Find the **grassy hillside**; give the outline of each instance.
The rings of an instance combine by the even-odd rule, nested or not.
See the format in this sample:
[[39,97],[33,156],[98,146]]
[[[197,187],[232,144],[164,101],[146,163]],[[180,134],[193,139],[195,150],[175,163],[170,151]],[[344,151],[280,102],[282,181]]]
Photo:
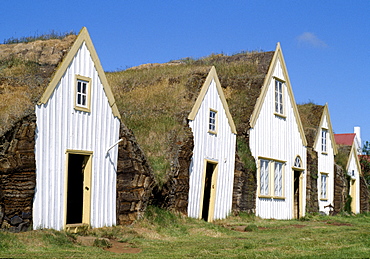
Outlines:
[[[39,230],[16,234],[0,232],[0,257],[25,258],[145,258],[287,258],[367,258],[370,253],[370,215],[342,216],[312,216],[297,220],[265,220],[246,214],[218,221],[214,224],[194,219],[179,216],[151,206],[146,213],[145,218],[130,226],[121,226],[89,230],[77,234],[73,234],[51,230]],[[118,254],[103,250],[106,244],[97,242],[92,246],[84,246],[77,242],[83,236],[88,236],[109,238],[111,243],[125,242],[125,245],[136,249],[137,254]]]
[[242,53],[231,56],[221,55],[212,55],[198,60],[188,59],[161,64],[149,64],[117,72],[107,73],[107,77],[115,95],[117,104],[125,124],[134,131],[136,138],[146,154],[155,172],[158,181],[162,181],[169,169],[173,154],[170,153],[174,144],[182,141],[184,131],[184,127],[187,123],[187,117],[193,106],[206,77],[212,66],[215,66],[239,135],[245,133],[249,127],[248,123],[270,62],[273,52],[252,52],[250,53]]

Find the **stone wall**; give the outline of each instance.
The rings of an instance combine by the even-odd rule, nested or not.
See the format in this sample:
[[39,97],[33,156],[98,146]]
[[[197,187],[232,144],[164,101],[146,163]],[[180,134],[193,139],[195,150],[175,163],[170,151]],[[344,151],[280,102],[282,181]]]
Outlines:
[[360,211],[361,213],[365,212],[369,212],[369,198],[370,194],[369,193],[369,189],[365,179],[363,176],[360,176]]
[[[249,213],[255,213],[256,205],[256,193],[257,187],[256,170],[247,169],[243,163],[240,160],[239,156],[236,153],[235,164],[234,184],[233,191],[233,195],[232,208],[234,215],[241,211]],[[254,157],[250,156],[254,163]]]
[[156,186],[153,191],[152,204],[160,207],[177,211],[187,215],[189,187],[189,171],[191,160],[193,154],[194,142],[193,135],[191,129],[186,125],[184,129],[185,131],[183,138],[175,142],[172,148],[172,155],[171,170],[168,176],[168,179],[163,186]]
[[307,178],[306,199],[306,211],[309,213],[315,213],[319,212],[318,197],[318,190],[317,186],[318,176],[318,157],[317,152],[312,149],[314,148],[308,147],[307,148]]
[[[33,114],[24,118],[13,126],[7,133],[0,137],[0,228],[16,232],[27,230],[32,222],[32,208],[35,191],[36,181],[36,167],[34,150],[35,142],[36,116]],[[142,215],[145,210],[149,200],[154,183],[154,178],[142,151],[137,144],[135,139],[131,131],[121,124],[120,133],[120,137],[124,140],[119,144],[119,149],[117,171],[117,224],[127,224],[131,222]]]
[[32,219],[32,207],[36,183],[36,176],[35,172],[36,168],[34,149],[35,141],[36,115],[32,114],[25,117],[19,121],[8,131],[4,135],[0,137],[0,225],[1,229],[16,232],[27,230],[31,223]]
[[119,143],[118,154],[117,177],[117,224],[130,224],[135,220],[143,216],[149,201],[155,183],[153,173],[149,166],[149,165],[143,152],[137,143],[132,131],[127,128],[123,123],[121,123],[120,132],[120,137],[123,141]]
[[334,214],[344,211],[345,204],[347,200],[349,191],[348,186],[347,174],[346,173],[342,168],[342,167],[336,164],[334,166]]

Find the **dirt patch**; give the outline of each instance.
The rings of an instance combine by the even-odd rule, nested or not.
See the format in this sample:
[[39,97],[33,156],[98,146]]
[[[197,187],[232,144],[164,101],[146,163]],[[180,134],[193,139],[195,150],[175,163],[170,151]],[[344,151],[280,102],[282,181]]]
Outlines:
[[103,247],[104,250],[116,253],[139,253],[142,251],[141,249],[132,247],[131,244],[124,242],[120,242],[116,240],[112,239],[104,238],[99,238],[91,236],[78,236],[76,241],[82,245],[87,246],[93,246],[97,244],[105,245],[108,247]]
[[293,224],[295,225],[290,225],[290,227],[298,228],[302,228],[307,226],[305,225]]
[[333,222],[326,222],[327,225],[340,226],[354,226],[352,224],[348,223]]
[[112,246],[108,248],[104,248],[104,250],[109,251],[115,253],[140,253],[142,250],[138,248],[130,247],[132,246],[128,243],[124,243],[114,240],[110,240]]

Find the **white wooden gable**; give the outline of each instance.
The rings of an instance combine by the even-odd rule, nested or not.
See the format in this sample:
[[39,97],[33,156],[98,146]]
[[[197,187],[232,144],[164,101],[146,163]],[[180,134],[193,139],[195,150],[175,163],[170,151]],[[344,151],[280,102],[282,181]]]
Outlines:
[[[256,161],[258,174],[257,183],[256,214],[264,218],[287,219],[304,215],[306,195],[305,193],[306,185],[306,174],[303,172],[306,167],[306,147],[307,143],[294,97],[282,52],[278,43],[276,49],[254,110],[250,120],[250,146],[251,152]],[[282,106],[282,113],[276,112],[276,100],[275,81],[281,82],[282,86],[281,94]],[[299,188],[299,195],[300,193],[298,208],[294,208],[294,188]],[[294,187],[294,180],[295,170],[299,175],[299,187]],[[296,159],[300,161],[299,166],[295,164]],[[282,189],[281,194],[274,189]],[[299,211],[299,215],[294,215],[295,211]],[[275,187],[275,182],[279,183]]]
[[[108,148],[118,140],[119,134],[120,117],[110,88],[86,28],[83,28],[77,38],[73,46],[56,71],[52,80],[36,107],[37,124],[35,153],[36,161],[36,189],[33,207],[33,228],[52,228],[60,230],[69,226],[66,220],[68,207],[67,198],[71,196],[68,192],[68,165],[71,155],[87,157],[83,165],[84,169],[84,180],[80,187],[83,191],[83,217],[80,223],[96,227],[111,226],[116,223],[116,174],[118,150],[117,145],[108,152]],[[77,78],[84,78],[89,81],[90,111],[84,111],[75,108],[76,100]]]
[[[212,178],[212,193],[209,206],[209,216],[208,221],[225,218],[231,212],[234,174],[236,135],[235,126],[230,114],[223,92],[214,67],[212,67],[203,86],[195,104],[191,112],[188,117],[190,126],[194,136],[194,146],[192,162],[189,170],[190,174],[188,209],[188,216],[196,218],[202,218],[203,201],[204,199],[207,163],[214,165],[214,172]],[[210,111],[216,112],[216,129],[210,130],[209,126],[210,118]]]
[[[317,153],[318,157],[318,174],[317,183],[318,191],[319,211],[326,212],[324,213],[329,214],[330,210],[329,204],[330,205],[334,206],[334,157],[337,153],[337,149],[336,145],[328,108],[328,104],[326,104],[323,111],[314,144],[314,149]],[[326,136],[323,141],[323,131],[326,132]],[[324,176],[327,180],[322,180]]]
[[352,198],[351,207],[352,212],[355,213],[360,213],[360,180],[361,168],[357,152],[355,143],[353,143],[351,149],[346,168],[348,174],[351,177],[349,189],[349,194]]

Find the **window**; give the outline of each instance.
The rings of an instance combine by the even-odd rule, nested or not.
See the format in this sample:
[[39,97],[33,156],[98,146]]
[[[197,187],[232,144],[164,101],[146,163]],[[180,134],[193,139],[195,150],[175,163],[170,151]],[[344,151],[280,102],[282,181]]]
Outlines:
[[283,115],[281,114],[285,113],[283,111],[283,82],[278,80],[275,80],[275,113]]
[[274,196],[278,196],[279,197],[283,196],[282,189],[283,191],[283,179],[282,181],[283,176],[282,167],[283,169],[283,164],[279,162],[275,162],[275,167],[274,174],[275,172],[274,179]]
[[216,123],[217,111],[213,110],[210,110],[209,117],[209,132],[214,133],[216,133]]
[[299,168],[301,167],[301,160],[299,156],[297,156],[295,160],[294,167]]
[[322,129],[322,152],[326,153],[327,151],[327,131],[326,129]]
[[269,166],[269,161],[267,160],[261,160],[260,163],[261,163],[260,172],[260,195],[269,195],[269,169],[268,164]]
[[284,162],[277,161],[266,159],[260,159],[259,178],[259,196],[267,196],[273,198],[283,198],[284,192]]
[[90,78],[85,77],[77,75],[76,78],[75,99],[75,109],[87,112],[90,112],[90,94],[91,96],[90,89]]
[[323,174],[322,172],[321,177],[321,193],[320,195],[321,199],[327,199],[327,176],[328,178],[327,174]]

